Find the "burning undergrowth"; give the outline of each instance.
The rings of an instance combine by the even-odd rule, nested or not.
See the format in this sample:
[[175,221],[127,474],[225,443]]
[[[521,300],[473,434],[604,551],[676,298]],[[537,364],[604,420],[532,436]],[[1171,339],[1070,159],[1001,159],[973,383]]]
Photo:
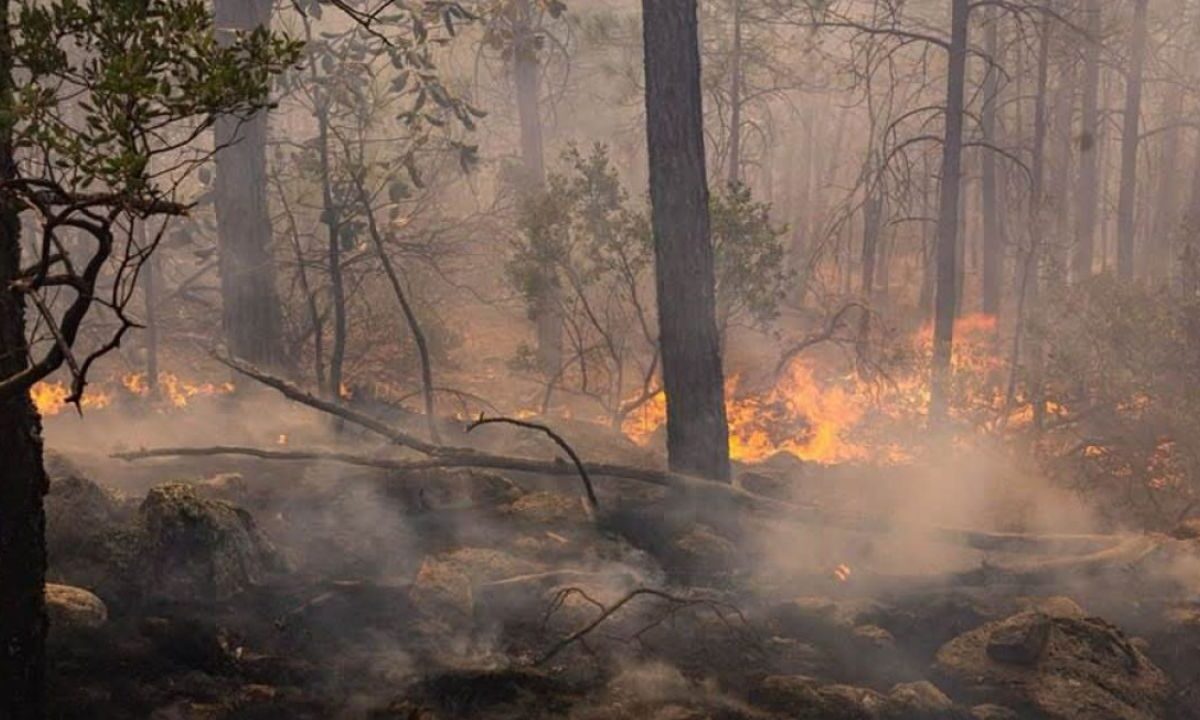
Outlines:
[[[980,631],[1063,593],[1153,639],[1150,650],[1105,625],[1052,623],[1044,655],[1022,660],[1049,683],[1070,676],[1078,702],[1124,703],[1133,717],[1156,717],[1186,692],[1183,680],[1167,691],[1155,663],[1174,673],[1197,657],[1169,633],[1194,638],[1196,584],[1186,585],[1190,541],[1164,539],[1130,549],[1095,535],[1055,539],[982,532],[1010,523],[1022,530],[1070,529],[1062,500],[1034,481],[1015,493],[1007,454],[957,448],[940,463],[815,464],[783,451],[739,468],[738,486],[755,498],[750,506],[729,493],[603,478],[598,509],[587,507],[569,476],[466,468],[370,469],[311,459],[286,462],[217,455],[129,464],[95,457],[114,443],[70,416],[49,420],[50,439],[69,431],[78,464],[55,463],[50,499],[51,581],[91,589],[106,606],[107,620],[90,624],[62,609],[52,635],[55,694],[62,717],[685,718],[881,717],[964,717],[970,704],[1000,700],[1018,712],[1043,712],[1037,683],[1002,697],[966,682],[937,651],[952,640],[970,649]],[[167,416],[152,411],[130,425],[124,446],[237,442],[284,449],[333,447],[380,458],[389,455],[374,440],[269,397],[254,397],[252,414],[236,395],[213,394]],[[590,462],[656,463],[655,457],[617,433],[576,420],[555,425]],[[1117,695],[1068,657],[1094,637],[1133,654],[1130,676]],[[537,458],[553,457],[559,449],[538,433],[495,425],[468,436],[480,450]],[[1122,600],[1132,571],[1147,599],[1134,610]],[[1023,509],[1000,511],[993,499],[1003,491],[1022,498]],[[415,431],[420,420],[400,413],[389,420]],[[1039,504],[1054,506],[1055,521],[1037,517]],[[931,531],[933,525],[977,528],[979,532]],[[1088,515],[1080,508],[1075,530],[1087,530]],[[111,680],[111,667],[123,668],[119,688]],[[115,405],[87,417],[129,410]]]

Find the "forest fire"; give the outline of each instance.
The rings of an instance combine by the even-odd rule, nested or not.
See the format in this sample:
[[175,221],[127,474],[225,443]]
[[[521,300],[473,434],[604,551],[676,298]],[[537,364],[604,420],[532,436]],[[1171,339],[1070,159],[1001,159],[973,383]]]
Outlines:
[[[30,391],[30,396],[39,414],[45,417],[57,415],[67,407],[67,399],[70,395],[70,389],[64,384],[60,382],[41,382],[34,385]],[[84,396],[80,403],[81,409],[101,409],[110,405],[113,397],[108,393],[101,390],[89,390]]]
[[[866,427],[870,422],[903,423],[919,418],[929,398],[927,359],[932,349],[932,328],[926,324],[907,342],[913,357],[920,359],[877,381],[852,372],[832,373],[806,360],[793,361],[770,388],[763,390],[747,389],[740,375],[731,376],[725,389],[731,458],[755,464],[783,452],[805,461],[826,464],[859,461],[894,463],[906,460],[912,454],[892,441],[876,441],[867,437]],[[953,361],[968,406],[1002,411],[1001,374],[1004,364],[995,344],[996,317],[976,314],[962,317],[955,326],[958,343]],[[666,422],[665,397],[661,392],[622,424],[624,435],[645,446]]]
[[[99,410],[111,407],[118,398],[136,398],[159,402],[159,409],[167,408],[178,409],[186,408],[196,398],[231,394],[235,388],[231,382],[217,383],[186,380],[171,372],[159,372],[157,385],[152,389],[145,373],[130,373],[104,383],[92,383],[80,402],[82,410]],[[38,382],[31,388],[30,395],[42,417],[56,416],[64,410],[70,392],[68,387],[60,382]]]

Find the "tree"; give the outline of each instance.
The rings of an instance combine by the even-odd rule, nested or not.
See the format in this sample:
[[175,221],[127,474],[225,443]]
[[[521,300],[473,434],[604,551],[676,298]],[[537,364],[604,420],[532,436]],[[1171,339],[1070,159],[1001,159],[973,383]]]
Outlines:
[[711,243],[702,110],[696,0],[643,0],[643,44],[645,55],[647,140],[649,150],[650,184],[663,381],[667,402],[669,463],[672,469],[727,482],[730,475],[727,422],[724,404],[724,383],[717,326],[713,247]]
[[[0,648],[0,717],[37,718],[44,716],[45,610],[44,606],[45,550],[43,497],[46,491],[39,417],[27,394],[33,385],[65,365],[71,372],[71,402],[80,403],[93,362],[116,347],[134,323],[125,313],[140,268],[158,244],[161,232],[143,245],[134,230],[135,220],[183,214],[188,208],[173,197],[180,179],[207,159],[209,152],[193,150],[193,142],[209,131],[220,114],[251,112],[264,105],[270,76],[295,60],[297,47],[262,30],[217,46],[209,7],[201,0],[58,0],[54,2],[0,0],[0,185],[0,454]],[[99,308],[113,316],[115,330],[96,346],[84,346],[79,332],[83,322]],[[20,216],[33,213],[41,223],[31,260],[22,261]],[[32,306],[39,321],[26,328],[26,306]],[[170,171],[157,170],[155,160],[169,155]]]
[[1073,275],[1076,280],[1091,277],[1094,261],[1098,206],[1100,193],[1099,150],[1101,128],[1099,106],[1101,67],[1100,61],[1102,14],[1101,0],[1088,0],[1085,8],[1084,73],[1082,96],[1081,127],[1078,144],[1080,156],[1077,202],[1076,244],[1073,259]]
[[[275,367],[286,363],[282,340],[280,303],[276,287],[276,271],[272,251],[272,228],[267,199],[266,158],[268,119],[264,110],[247,117],[225,115],[218,118],[214,130],[217,145],[222,148],[215,156],[214,200],[218,230],[223,323],[228,351],[234,356],[265,367]],[[270,27],[272,0],[216,0],[213,9],[220,40],[228,43],[232,33]]]
[[944,422],[947,416],[954,326],[957,304],[957,269],[959,206],[966,61],[970,4],[968,0],[952,0],[951,32],[949,45],[945,113],[945,133],[942,146],[941,179],[935,255],[936,277],[934,319],[934,342],[931,380],[930,423],[935,426]]
[[1148,0],[1134,0],[1125,98],[1123,114],[1121,145],[1121,168],[1118,207],[1118,242],[1117,273],[1121,279],[1132,280],[1134,276],[1135,240],[1135,209],[1137,186],[1137,163],[1140,138],[1140,117],[1142,101],[1143,74],[1147,40],[1147,12]]

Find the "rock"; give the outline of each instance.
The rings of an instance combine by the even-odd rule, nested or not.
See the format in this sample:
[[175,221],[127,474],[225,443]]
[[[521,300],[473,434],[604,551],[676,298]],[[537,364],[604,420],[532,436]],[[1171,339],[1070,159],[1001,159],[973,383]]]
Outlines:
[[89,591],[76,587],[47,583],[45,589],[46,608],[50,623],[51,631],[57,631],[81,628],[96,628],[106,624],[108,617],[107,607],[101,599]]
[[[1068,720],[1082,717],[1111,718],[1115,720],[1147,720],[1162,717],[1171,687],[1165,675],[1117,628],[1098,618],[1051,617],[1037,612],[1028,612],[979,627],[947,643],[938,651],[933,671],[941,686],[951,689],[953,695],[974,703],[992,703],[1012,708],[1022,716],[1031,714],[1051,720]],[[1026,661],[1017,663],[998,660],[995,639],[1006,639],[1000,655]],[[1047,635],[1038,655],[1031,659],[1030,648],[1037,646],[1042,632]],[[1028,641],[1024,645],[1007,640],[1023,637]]]
[[51,564],[69,560],[71,556],[82,551],[92,539],[117,525],[120,521],[120,508],[116,497],[90,480],[75,474],[54,477],[45,499],[47,552]]
[[522,495],[521,489],[507,477],[494,472],[471,468],[433,468],[414,472],[407,472],[398,478],[391,478],[380,487],[381,493],[398,504],[404,513],[413,514],[493,507],[514,501]]
[[561,493],[539,491],[524,495],[501,508],[501,512],[515,520],[530,524],[558,526],[590,523],[590,518],[580,497]]
[[1183,520],[1176,525],[1174,529],[1169,533],[1171,537],[1180,540],[1195,540],[1200,539],[1200,517],[1192,517]]
[[470,626],[474,609],[474,602],[471,579],[453,563],[427,558],[422,564],[409,591],[409,599],[418,613],[427,621],[433,623],[433,631],[460,631]]
[[1013,617],[997,625],[989,635],[986,651],[989,658],[998,662],[1022,665],[1032,665],[1036,664],[1047,644],[1051,629],[1050,617],[1039,612],[1028,612]]
[[970,715],[974,720],[1020,720],[1020,716],[1014,711],[1008,708],[1002,706],[990,704],[983,704],[971,708]]
[[261,534],[249,513],[228,502],[204,498],[191,486],[180,484],[169,484],[153,488],[142,503],[139,512],[144,537],[141,562],[145,576],[145,588],[149,597],[182,601],[215,601],[227,599],[262,580],[268,572],[283,569],[283,564],[267,539]]
[[823,685],[813,678],[805,676],[771,676],[764,679],[758,688],[751,693],[751,701],[757,705],[785,715],[796,720],[872,720],[878,716],[884,704],[885,697],[870,689],[841,685]]
[[1087,616],[1087,612],[1073,599],[1065,596],[1051,596],[1049,597],[1034,597],[1018,598],[1017,605],[1022,610],[1036,611],[1051,617],[1061,617],[1081,619]]
[[881,716],[887,720],[953,720],[959,716],[953,702],[939,689],[927,680],[917,682],[898,684],[891,689],[883,704]]
[[232,502],[243,502],[248,494],[248,486],[242,474],[234,472],[232,473],[221,473],[201,481],[195,486],[199,492],[207,497]]
[[738,554],[736,545],[728,539],[716,533],[713,528],[698,523],[676,538],[672,544],[668,562],[674,567],[684,571],[721,572],[734,570],[738,565]]

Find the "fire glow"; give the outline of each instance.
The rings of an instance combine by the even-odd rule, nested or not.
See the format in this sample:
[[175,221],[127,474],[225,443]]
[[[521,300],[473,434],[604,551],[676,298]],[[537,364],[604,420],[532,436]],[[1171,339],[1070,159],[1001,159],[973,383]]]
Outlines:
[[[157,385],[152,389],[145,373],[131,373],[107,382],[91,386],[81,400],[81,410],[97,410],[109,407],[120,397],[154,400],[160,408],[182,409],[187,407],[196,398],[231,394],[235,389],[233,383],[193,382],[166,371],[159,373]],[[70,393],[69,388],[61,382],[49,382],[44,381],[35,384],[30,391],[30,395],[39,413],[46,418],[60,414],[67,406],[66,400]]]

